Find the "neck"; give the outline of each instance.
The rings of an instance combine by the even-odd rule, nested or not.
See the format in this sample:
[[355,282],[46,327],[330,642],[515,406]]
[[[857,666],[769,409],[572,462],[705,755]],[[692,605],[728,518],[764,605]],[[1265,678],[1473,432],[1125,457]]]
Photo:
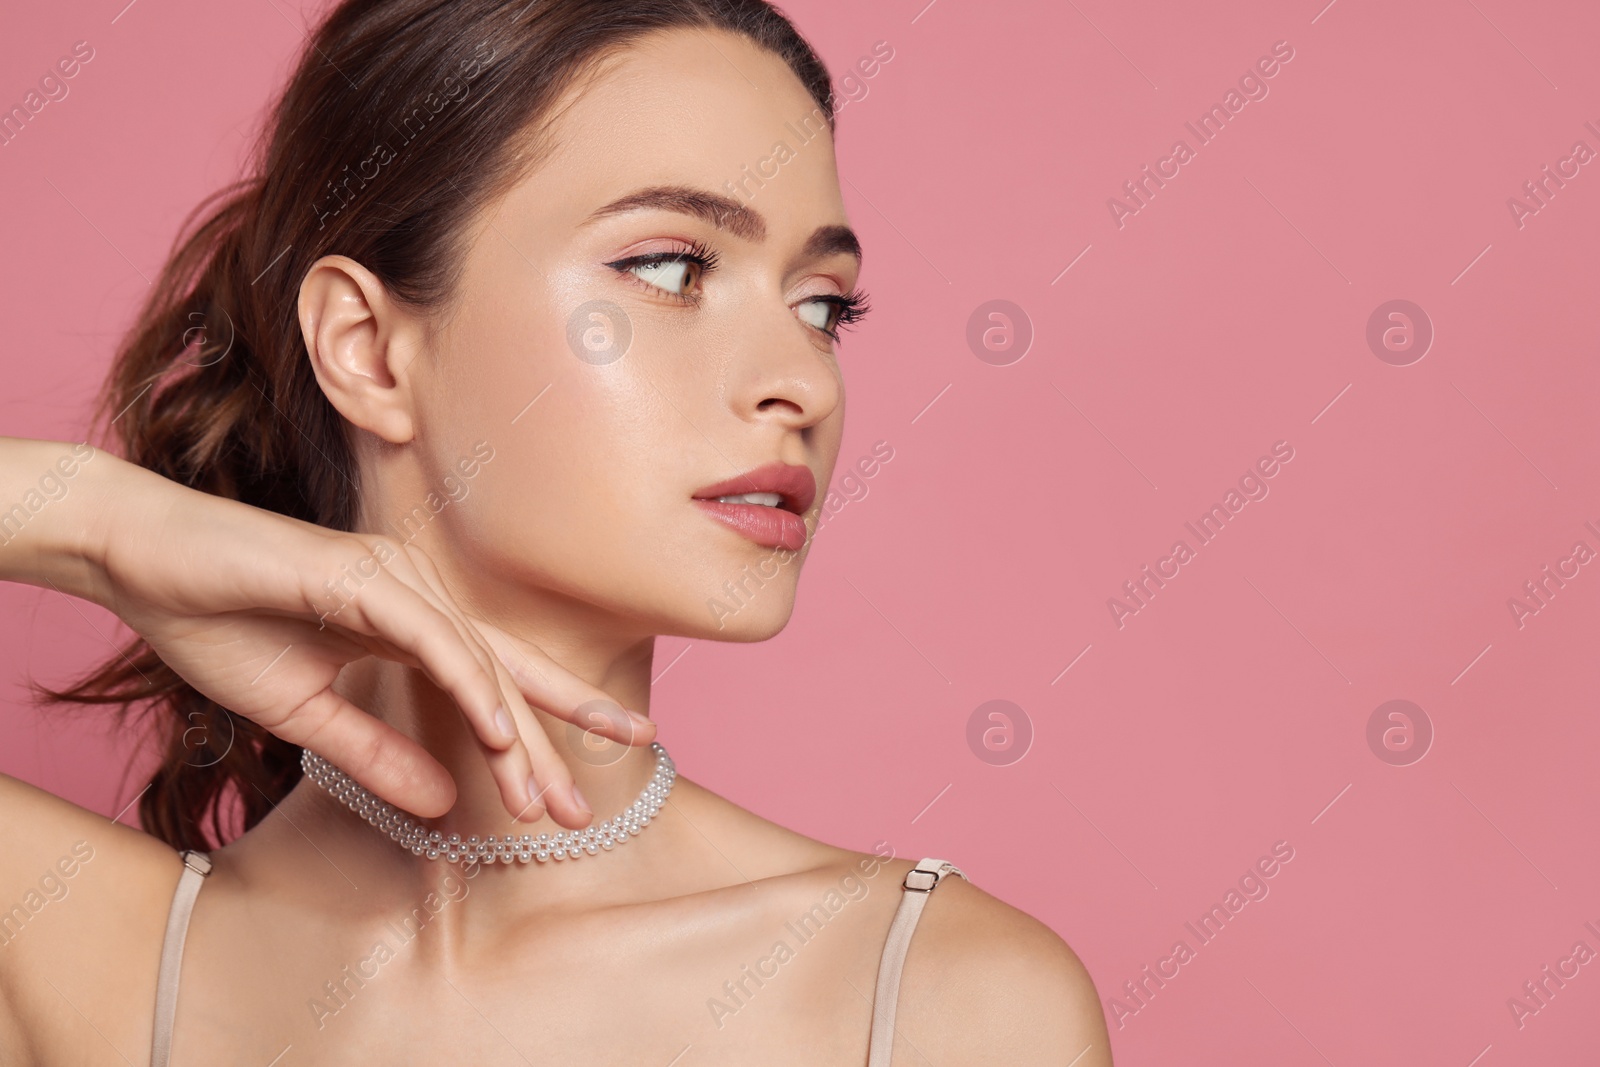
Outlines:
[[[279,871],[297,870],[336,890],[357,887],[353,898],[381,908],[432,892],[452,872],[471,879],[476,906],[453,910],[464,920],[472,912],[577,907],[636,898],[663,882],[685,855],[703,849],[703,838],[675,805],[704,793],[680,777],[660,814],[638,836],[609,850],[571,860],[468,866],[412,854],[309,779],[303,780],[278,808],[282,824],[269,817],[261,827],[259,856],[293,850],[304,854],[308,868],[275,860]],[[448,835],[550,835],[569,830],[547,816],[533,823],[516,821],[504,805],[478,742],[453,702],[418,670],[370,657],[347,666],[335,686],[341,695],[422,744],[449,771],[457,786],[457,802],[442,818],[417,822]],[[594,827],[631,806],[656,773],[656,755],[648,745],[628,746],[602,738],[536,707],[532,709],[543,737],[524,737],[531,749],[546,741],[567,768],[594,812]],[[647,715],[654,638],[610,648],[558,643],[519,632],[558,664],[627,707]]]
[[[457,800],[449,812],[429,824],[445,833],[487,834],[555,832],[564,828],[546,817],[535,823],[518,822],[507,809],[486,762],[482,745],[448,695],[437,688],[421,671],[388,661],[371,658],[349,665],[336,685],[342,695],[418,742],[443,765],[457,784]],[[638,796],[653,769],[654,757],[647,745],[629,746],[612,741],[592,731],[602,720],[582,707],[576,723],[529,704],[539,731],[525,732],[523,740],[532,754],[549,748],[564,765],[599,822],[624,808]],[[608,695],[616,703],[649,716],[653,638],[599,656],[592,650],[553,650],[548,640],[535,643],[561,667]]]

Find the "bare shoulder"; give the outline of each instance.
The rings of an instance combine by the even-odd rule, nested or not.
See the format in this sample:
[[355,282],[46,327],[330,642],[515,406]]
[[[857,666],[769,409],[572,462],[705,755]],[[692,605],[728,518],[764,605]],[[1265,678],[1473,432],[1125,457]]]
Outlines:
[[[940,1062],[1015,1067],[1018,1062],[1056,1063],[1073,1067],[1112,1067],[1108,1030],[1091,976],[1069,944],[1042,922],[960,877],[947,875],[928,899],[907,952],[897,1004],[894,1062],[920,1062],[938,1050]],[[850,910],[862,934],[849,958],[839,960],[846,988],[871,991],[892,914],[902,899],[904,878],[917,860],[895,857],[885,841],[875,853],[845,849],[784,829],[695,786],[695,824],[738,857],[743,876],[781,878],[803,895],[837,888],[840,900],[871,900]]]
[[159,840],[11,776],[0,775],[0,909],[0,1046],[40,1051],[57,1046],[57,1036],[39,1022],[75,1017],[59,1000],[95,1016],[90,1008],[109,1009],[119,995],[139,995],[142,975],[154,971],[168,902],[182,867],[174,850]]
[[[968,1064],[1061,1063],[1081,1067],[1110,1067],[1112,1061],[1107,1028],[1092,977],[1068,943],[1044,923],[960,877],[947,874],[928,898],[907,953],[897,1009],[895,1059],[910,1062],[918,1050],[939,1049],[946,1060]],[[902,859],[889,862],[889,872],[897,887],[916,861]]]
[[[72,878],[77,872],[68,873],[69,867],[86,867],[94,857],[88,854],[102,849],[115,857],[119,863],[140,864],[162,863],[175,855],[174,850],[153,837],[12,776],[0,773],[0,822],[7,830],[0,842],[0,901],[36,881],[34,867],[42,865],[55,869],[59,877]],[[133,873],[124,867],[123,874]]]

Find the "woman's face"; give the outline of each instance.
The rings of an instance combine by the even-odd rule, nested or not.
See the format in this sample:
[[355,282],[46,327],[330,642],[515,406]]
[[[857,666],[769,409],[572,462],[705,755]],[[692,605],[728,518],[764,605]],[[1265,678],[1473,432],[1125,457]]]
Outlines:
[[[792,610],[796,582],[840,447],[845,397],[833,332],[861,267],[842,202],[832,142],[814,102],[784,62],[733,34],[677,30],[655,33],[614,58],[595,79],[573,91],[550,132],[552,155],[487,214],[466,257],[460,305],[416,370],[419,472],[450,501],[430,522],[428,541],[468,602],[493,619],[540,608],[622,619],[636,631],[759,641],[781,630]],[[707,488],[723,494],[776,490],[782,506],[695,503]],[[795,468],[774,482],[740,476],[775,464]]]

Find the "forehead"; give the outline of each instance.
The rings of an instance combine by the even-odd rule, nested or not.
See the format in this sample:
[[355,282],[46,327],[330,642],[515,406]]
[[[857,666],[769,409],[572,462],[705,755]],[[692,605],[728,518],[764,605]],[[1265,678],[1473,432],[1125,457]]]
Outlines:
[[683,185],[732,196],[759,209],[777,229],[809,230],[820,224],[845,222],[832,140],[820,108],[785,62],[742,37],[718,29],[675,29],[650,33],[611,55],[570,89],[554,110],[544,141],[547,155],[528,183],[549,207],[560,201],[568,214],[582,214],[646,185]]

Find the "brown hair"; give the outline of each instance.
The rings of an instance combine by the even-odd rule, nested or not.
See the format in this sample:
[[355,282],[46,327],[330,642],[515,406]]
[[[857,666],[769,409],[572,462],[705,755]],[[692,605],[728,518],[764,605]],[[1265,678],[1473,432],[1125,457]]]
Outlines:
[[[126,458],[185,485],[335,529],[350,529],[357,509],[357,474],[343,419],[323,395],[308,362],[297,314],[298,285],[318,257],[343,253],[372,271],[398,301],[429,315],[445,312],[455,297],[468,223],[536,166],[553,103],[616,52],[650,31],[711,27],[740,34],[789,64],[832,129],[834,104],[828,71],[779,9],[754,0],[344,0],[320,24],[262,130],[247,178],[209,197],[187,218],[151,295],[120,345],[95,418]],[[258,823],[300,778],[299,749],[199,694],[138,640],[62,691],[35,687],[50,702],[120,706],[120,723],[136,710],[149,712],[163,756],[138,804],[143,828],[177,848],[215,848]]]

